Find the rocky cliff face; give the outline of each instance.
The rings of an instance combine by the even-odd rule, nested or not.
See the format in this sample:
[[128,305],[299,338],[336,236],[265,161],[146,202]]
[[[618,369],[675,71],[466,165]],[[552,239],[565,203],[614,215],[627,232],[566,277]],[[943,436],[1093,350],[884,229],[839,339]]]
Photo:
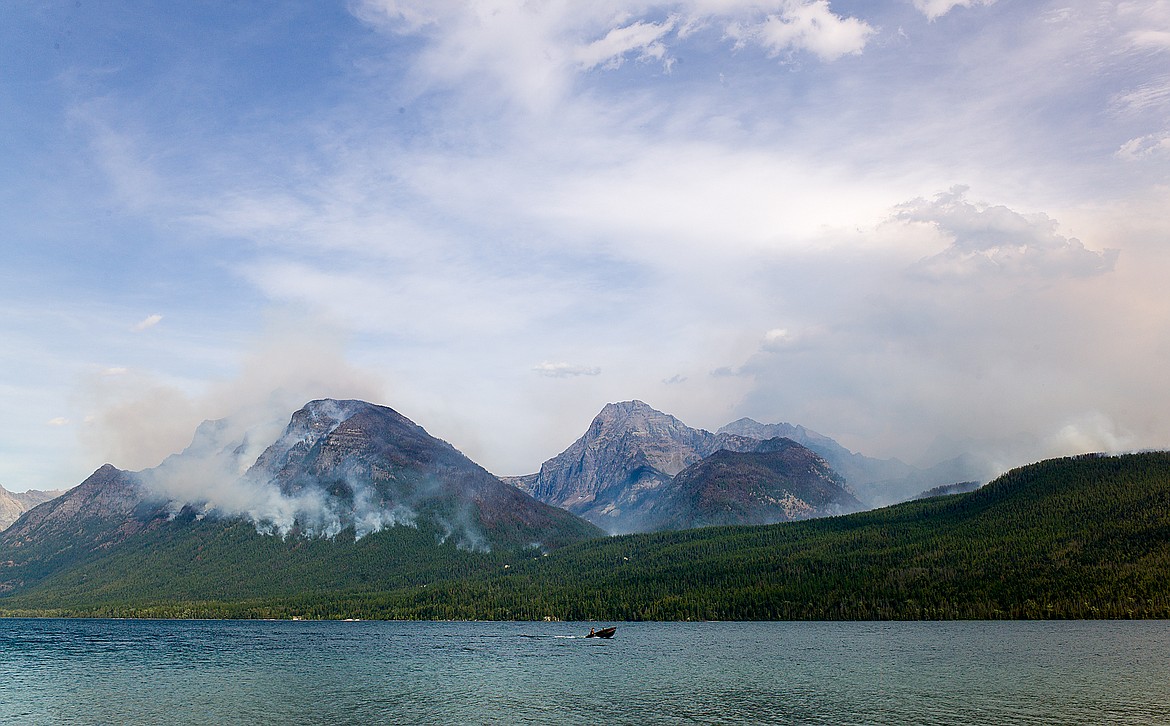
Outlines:
[[642,531],[644,518],[653,507],[655,500],[676,474],[719,449],[750,450],[758,445],[758,441],[731,434],[716,434],[687,426],[676,418],[659,411],[640,401],[607,404],[591,423],[585,434],[561,454],[545,462],[537,475],[511,478],[511,483],[524,489],[541,501],[567,509],[613,533]]
[[680,472],[657,504],[648,522],[653,529],[681,529],[717,525],[748,524],[757,525],[844,514],[859,511],[864,507],[848,488],[843,478],[833,470],[825,460],[809,449],[789,439],[776,438],[760,443],[754,451],[746,452],[720,450]]

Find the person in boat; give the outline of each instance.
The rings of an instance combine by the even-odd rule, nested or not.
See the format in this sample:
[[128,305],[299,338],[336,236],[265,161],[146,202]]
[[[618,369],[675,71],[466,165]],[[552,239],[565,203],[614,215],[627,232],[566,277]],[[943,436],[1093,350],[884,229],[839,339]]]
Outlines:
[[591,627],[589,635],[586,637],[594,637],[596,634],[594,628]]

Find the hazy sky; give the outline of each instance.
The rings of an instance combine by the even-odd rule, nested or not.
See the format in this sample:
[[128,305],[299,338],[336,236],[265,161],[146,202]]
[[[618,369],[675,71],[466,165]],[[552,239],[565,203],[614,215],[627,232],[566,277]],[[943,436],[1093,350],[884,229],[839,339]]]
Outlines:
[[104,462],[138,470],[185,446],[198,422],[244,409],[285,417],[310,398],[356,396],[396,408],[498,474],[528,473],[571,443],[606,402],[636,398],[709,430],[742,416],[804,424],[864,453],[921,463],[972,448],[1003,457],[1005,465],[1061,453],[1170,446],[1170,1],[1014,0],[361,1],[148,3],[14,0],[0,13],[0,484],[10,489],[71,487]]

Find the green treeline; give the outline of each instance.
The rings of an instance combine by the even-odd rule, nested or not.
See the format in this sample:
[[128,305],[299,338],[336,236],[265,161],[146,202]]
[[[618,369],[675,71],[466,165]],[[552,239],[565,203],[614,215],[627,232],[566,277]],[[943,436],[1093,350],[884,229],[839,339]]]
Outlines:
[[545,554],[536,549],[474,553],[436,544],[433,532],[396,528],[358,540],[285,540],[257,535],[249,525],[203,522],[152,533],[0,600],[5,614],[165,617],[439,619],[683,620],[831,619],[1170,618],[1170,453],[1145,453],[1118,457],[1086,456],[1042,462],[1012,471],[976,492],[919,501],[849,516],[758,527],[722,527],[591,540]]

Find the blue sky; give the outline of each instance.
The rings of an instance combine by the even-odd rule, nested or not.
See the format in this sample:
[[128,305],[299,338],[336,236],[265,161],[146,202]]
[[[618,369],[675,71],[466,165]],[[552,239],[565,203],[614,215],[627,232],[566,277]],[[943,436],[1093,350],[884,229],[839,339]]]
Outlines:
[[71,487],[104,462],[144,469],[186,445],[198,421],[235,414],[278,420],[313,397],[359,397],[396,408],[499,474],[528,473],[573,441],[605,402],[637,398],[710,430],[741,416],[804,424],[867,454],[923,463],[970,449],[1008,466],[1055,454],[1170,446],[1170,296],[1165,293],[1170,251],[1170,1],[688,0],[677,2],[326,2],[153,4],[73,1],[7,3],[0,39],[0,484],[10,489]]

